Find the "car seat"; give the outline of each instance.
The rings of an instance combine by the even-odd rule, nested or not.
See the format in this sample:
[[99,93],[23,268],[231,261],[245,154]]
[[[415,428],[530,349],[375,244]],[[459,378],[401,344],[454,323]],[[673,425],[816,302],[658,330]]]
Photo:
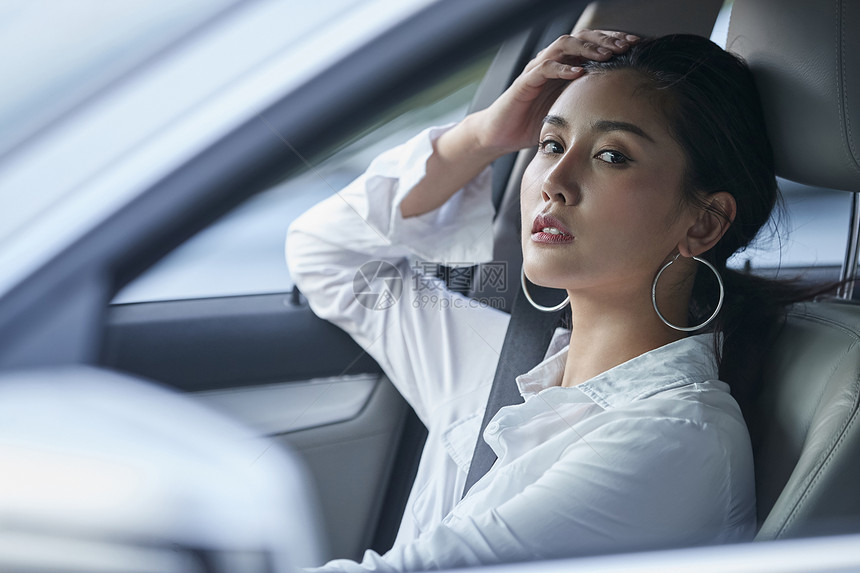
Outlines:
[[[791,311],[771,353],[765,357],[763,387],[756,413],[761,429],[755,456],[759,527],[758,540],[860,531],[860,424],[857,407],[860,394],[860,307],[845,300],[798,304]],[[732,11],[726,48],[745,57],[754,74],[763,102],[778,176],[807,184],[856,192],[860,190],[860,39],[860,3],[841,0],[828,3],[799,0],[735,0]],[[849,254],[843,269],[843,277],[855,276],[857,231],[849,239]]]

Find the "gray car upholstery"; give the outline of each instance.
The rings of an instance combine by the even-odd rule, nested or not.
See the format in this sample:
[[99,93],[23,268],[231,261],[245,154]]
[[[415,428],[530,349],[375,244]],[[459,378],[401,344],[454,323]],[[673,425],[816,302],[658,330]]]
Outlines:
[[762,399],[758,412],[762,428],[760,445],[756,454],[756,479],[758,512],[761,525],[758,539],[770,539],[856,530],[860,513],[860,496],[857,491],[860,475],[860,422],[858,418],[858,401],[860,397],[860,306],[839,302],[801,304],[793,309],[771,355],[767,358]]
[[[765,375],[757,419],[763,427],[756,455],[756,478],[760,528],[758,540],[857,530],[860,501],[856,486],[860,480],[860,439],[858,423],[858,397],[860,393],[860,308],[847,303],[813,302],[793,308],[771,354],[765,358]],[[857,135],[860,122],[860,3],[843,0],[820,2],[796,0],[737,0],[734,4],[726,46],[745,58],[753,71],[762,98],[779,176],[817,186],[860,191],[860,150]]]
[[810,0],[757,0],[734,2],[726,48],[743,56],[753,71],[763,102],[778,175],[791,180],[811,185],[860,192],[860,33],[860,3],[852,0],[832,0],[825,2]]

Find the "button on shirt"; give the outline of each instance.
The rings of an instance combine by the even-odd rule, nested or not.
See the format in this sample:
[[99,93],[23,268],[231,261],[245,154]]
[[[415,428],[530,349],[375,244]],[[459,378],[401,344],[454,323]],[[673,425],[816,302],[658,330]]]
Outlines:
[[[316,314],[339,325],[372,355],[428,428],[428,437],[394,547],[383,556],[368,550],[360,564],[346,559],[329,562],[321,571],[407,571],[573,556],[599,552],[749,540],[756,530],[752,455],[746,426],[726,384],[718,380],[711,334],[691,336],[641,355],[572,388],[560,387],[571,332],[557,329],[543,362],[515,380],[525,403],[501,408],[482,435],[499,458],[489,472],[460,499],[510,316],[435,285],[432,298],[425,295],[429,277],[413,280],[415,258],[447,264],[491,261],[493,211],[490,195],[490,172],[488,168],[436,211],[403,220],[398,204],[424,176],[433,141],[448,128],[433,128],[375,159],[368,171],[339,193],[312,208],[291,225],[287,240],[287,258],[291,274]],[[388,260],[403,276],[403,290],[397,302],[377,310],[356,300],[352,281],[363,263]]]

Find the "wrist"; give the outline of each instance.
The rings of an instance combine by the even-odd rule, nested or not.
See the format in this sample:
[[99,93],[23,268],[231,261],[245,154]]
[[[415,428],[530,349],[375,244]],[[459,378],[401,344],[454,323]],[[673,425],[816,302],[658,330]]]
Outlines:
[[494,137],[490,117],[486,110],[481,110],[465,117],[461,123],[463,130],[463,136],[468,142],[471,152],[477,160],[482,160],[488,164],[502,156],[519,150],[519,148],[500,144],[498,138]]

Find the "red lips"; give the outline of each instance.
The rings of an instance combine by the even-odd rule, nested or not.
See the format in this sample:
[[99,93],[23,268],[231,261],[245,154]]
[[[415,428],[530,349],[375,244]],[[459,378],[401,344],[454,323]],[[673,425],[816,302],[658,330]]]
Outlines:
[[[535,219],[532,228],[532,233],[531,237],[533,241],[541,243],[565,243],[573,241],[574,238],[570,230],[565,226],[559,220],[553,216],[548,214],[540,214]],[[543,229],[548,228],[556,228],[559,233],[544,232]]]

